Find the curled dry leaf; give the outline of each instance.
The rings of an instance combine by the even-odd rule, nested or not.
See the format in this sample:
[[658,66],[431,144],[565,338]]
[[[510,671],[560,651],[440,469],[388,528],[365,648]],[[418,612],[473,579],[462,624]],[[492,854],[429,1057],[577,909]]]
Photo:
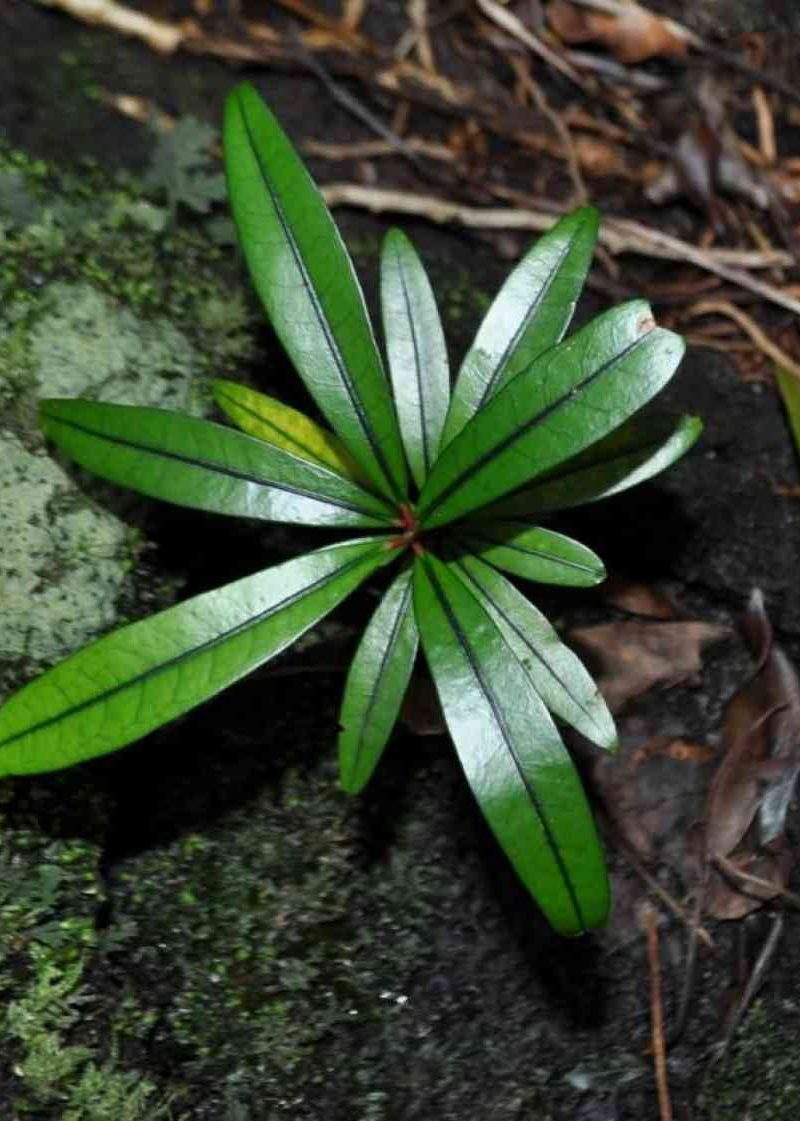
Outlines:
[[570,44],[598,41],[603,43],[621,63],[638,63],[657,56],[664,57],[685,55],[691,45],[691,37],[687,31],[672,21],[657,15],[634,3],[621,4],[615,13],[580,7],[566,0],[553,0],[546,9],[547,18],[551,27],[562,40]]
[[731,630],[726,626],[700,621],[674,622],[631,622],[605,624],[573,630],[569,636],[595,665],[597,683],[612,712],[618,712],[631,700],[656,686],[669,687],[677,684],[698,673],[701,667],[701,652],[706,646],[728,637]]
[[708,916],[721,921],[742,919],[765,904],[781,895],[788,881],[792,863],[792,855],[784,838],[778,842],[756,853],[746,848],[733,854],[723,867],[717,866],[709,887],[704,909]]
[[706,860],[713,866],[705,909],[716,918],[741,918],[781,893],[787,884],[789,867],[784,831],[787,813],[800,768],[800,681],[786,654],[776,645],[761,593],[754,590],[740,627],[757,665],[752,676],[730,701],[726,712],[723,737],[725,753],[710,787],[704,819]]

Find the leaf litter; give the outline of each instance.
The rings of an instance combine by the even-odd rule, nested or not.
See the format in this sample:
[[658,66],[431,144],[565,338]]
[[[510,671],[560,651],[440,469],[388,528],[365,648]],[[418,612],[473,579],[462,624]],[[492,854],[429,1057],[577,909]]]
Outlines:
[[[646,680],[665,685],[699,669],[702,638],[713,637],[712,624],[647,622],[617,623],[586,629],[603,666],[599,682],[610,704],[619,713],[620,753],[591,760],[590,781],[624,861],[616,882],[617,903],[611,938],[624,944],[637,925],[643,895],[655,894],[690,930],[682,997],[671,1034],[676,1042],[686,1024],[693,995],[698,941],[710,944],[708,933],[700,924],[708,920],[735,923],[765,908],[779,908],[749,975],[736,986],[737,1002],[724,1029],[719,1054],[723,1054],[767,973],[782,931],[780,907],[800,905],[800,900],[787,887],[794,857],[787,836],[787,820],[800,768],[800,678],[786,653],[776,641],[760,590],[754,590],[738,627],[755,667],[726,703],[719,748],[685,739],[680,733],[652,735],[652,719],[629,705],[643,693]],[[639,588],[631,601],[649,607],[648,597]],[[663,630],[670,637],[654,641],[649,632]],[[681,626],[686,648],[681,652],[676,629]],[[625,861],[635,870],[635,878],[624,872]],[[670,665],[669,650],[678,651]],[[586,632],[579,635],[586,649]]]

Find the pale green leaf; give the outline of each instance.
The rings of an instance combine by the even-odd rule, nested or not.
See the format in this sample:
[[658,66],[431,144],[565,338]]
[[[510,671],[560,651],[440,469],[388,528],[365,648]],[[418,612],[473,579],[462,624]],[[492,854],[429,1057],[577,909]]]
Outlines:
[[241,384],[222,379],[214,379],[211,384],[215,402],[222,412],[244,432],[267,443],[291,452],[300,458],[322,465],[371,489],[371,485],[338,437],[301,412],[279,400]]
[[683,341],[673,333],[655,327],[647,303],[634,301],[605,313],[559,346],[550,349],[496,394],[442,452],[420,495],[418,518],[427,530],[458,519],[526,483],[604,437],[650,400],[671,377],[684,351]]
[[413,477],[420,489],[437,455],[449,402],[449,370],[445,340],[434,296],[423,266],[410,241],[396,228],[386,235],[381,256],[381,290],[382,312],[391,382],[405,451]]
[[596,830],[577,774],[542,700],[491,614],[455,573],[428,553],[415,560],[414,605],[422,643],[450,733],[471,787],[485,817],[521,879],[557,931],[575,935],[605,922],[609,905],[608,883]]
[[800,377],[781,367],[776,365],[775,372],[781,394],[788,417],[796,448],[800,454]]
[[79,651],[13,695],[0,709],[0,776],[39,773],[65,767],[108,753],[137,739],[186,712],[278,654],[332,610],[375,569],[393,558],[382,539],[363,539],[330,546],[198,596],[150,618],[125,626]]
[[485,317],[459,371],[442,441],[443,448],[460,432],[473,415],[512,378],[548,349],[560,342],[571,320],[590,265],[597,235],[599,215],[593,207],[586,206],[561,219],[538,240],[507,278]]
[[543,527],[529,526],[522,522],[497,520],[476,526],[465,525],[463,538],[469,550],[492,564],[513,574],[532,581],[567,586],[586,587],[593,586],[605,579],[606,573],[603,563],[593,551],[575,540]]
[[347,678],[340,716],[339,756],[341,784],[348,793],[357,794],[368,782],[378,762],[398,716],[413,667],[418,647],[418,633],[412,606],[411,568],[407,568],[399,574],[384,596],[363,634]]

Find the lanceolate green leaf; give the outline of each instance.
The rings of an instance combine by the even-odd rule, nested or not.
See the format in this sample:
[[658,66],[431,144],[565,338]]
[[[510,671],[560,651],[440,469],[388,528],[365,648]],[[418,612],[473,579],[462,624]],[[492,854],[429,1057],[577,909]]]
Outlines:
[[597,834],[576,771],[543,704],[519,660],[511,653],[504,635],[489,612],[456,574],[428,553],[415,562],[414,591],[416,613],[423,646],[441,701],[445,718],[469,782],[485,816],[520,877],[557,931],[575,935],[605,921],[609,904],[608,885]]
[[46,434],[78,463],[106,479],[160,499],[201,510],[280,522],[332,526],[385,527],[393,521],[393,512],[386,502],[333,471],[219,424],[159,409],[108,404],[76,399],[50,399],[41,403],[42,426]]
[[357,793],[366,785],[378,762],[397,718],[413,668],[418,646],[418,633],[412,606],[411,567],[400,573],[383,598],[364,633],[348,675],[340,717],[339,756],[341,784],[351,794]]
[[417,485],[421,488],[437,455],[449,402],[449,370],[445,340],[433,292],[421,262],[409,240],[399,230],[393,229],[385,237],[381,260],[381,295],[383,320],[390,374],[402,438],[410,468]]
[[685,348],[680,337],[654,326],[647,303],[634,300],[599,317],[565,342],[549,350],[491,399],[442,453],[420,494],[418,516],[425,529],[446,524],[496,499],[603,437],[645,404],[670,378]]
[[373,571],[393,557],[384,541],[363,539],[321,549],[197,597],[153,617],[124,627],[84,648],[15,694],[0,709],[0,776],[36,773],[62,768],[109,752],[137,739],[192,708],[272,658],[332,610]]
[[592,258],[599,222],[598,212],[588,205],[563,218],[547,233],[539,239],[506,280],[483,321],[459,371],[441,445],[448,444],[480,408],[504,385],[546,350],[560,342],[570,322]]
[[399,502],[406,494],[406,470],[393,401],[350,257],[321,196],[283,130],[252,86],[246,83],[235,88],[227,101],[224,130],[226,170],[231,206],[252,279],[280,339],[318,406],[373,482],[384,493]]
[[546,619],[503,575],[479,558],[467,556],[461,557],[453,566],[468,585],[473,588],[497,624],[507,642],[528,674],[536,690],[549,710],[601,747],[614,750],[617,745],[617,735],[613,719],[599,690],[578,658],[559,638],[555,630]]
[[[301,412],[274,398],[241,384],[222,379],[216,379],[211,382],[215,402],[228,418],[247,434],[290,452],[302,459],[322,465],[365,486],[365,476],[345,447],[337,437]],[[373,485],[366,480],[366,489],[371,490]]]
[[479,527],[465,526],[464,539],[470,550],[497,567],[529,580],[545,583],[569,586],[593,586],[606,578],[604,564],[592,550],[568,537],[541,527],[531,527],[521,522],[497,520]]
[[643,482],[665,470],[688,451],[700,436],[703,426],[700,418],[685,416],[677,422],[661,417],[634,418],[580,454],[560,464],[538,481],[479,511],[477,517],[484,519],[527,517],[597,501],[611,496]]

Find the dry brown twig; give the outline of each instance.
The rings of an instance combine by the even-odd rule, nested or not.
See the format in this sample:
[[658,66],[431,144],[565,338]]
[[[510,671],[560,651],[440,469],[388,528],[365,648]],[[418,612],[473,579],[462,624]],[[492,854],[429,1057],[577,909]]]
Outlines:
[[[384,140],[374,140],[349,143],[330,143],[313,139],[308,139],[300,143],[301,150],[316,157],[333,161],[371,159],[397,155],[397,145]],[[408,137],[402,139],[407,150],[419,156],[449,164],[453,164],[453,152],[446,145],[428,141],[420,137]]]
[[650,983],[651,1031],[651,1043],[656,1081],[660,1121],[673,1121],[673,1116],[667,1074],[663,1006],[659,949],[658,916],[656,910],[649,904],[644,905],[642,918],[646,939],[648,966]]
[[343,0],[341,23],[344,29],[348,31],[357,31],[363,17],[369,4],[369,0]]
[[777,152],[774,119],[769,101],[761,85],[754,85],[752,92],[752,97],[757,125],[759,141],[759,153],[765,166],[773,166],[777,159]]
[[567,77],[581,88],[585,88],[583,80],[577,71],[557,52],[532,33],[516,15],[494,0],[476,0],[477,6],[484,15],[497,26],[526,46],[551,66]]
[[527,60],[510,54],[507,59],[514,70],[521,85],[527,94],[532,98],[538,109],[550,122],[563,147],[565,159],[574,190],[574,204],[586,203],[589,196],[582,174],[575,144],[569,127],[561,115],[552,108],[544,92],[532,76]]
[[700,924],[659,882],[649,871],[639,857],[635,849],[618,830],[614,830],[616,837],[621,846],[625,857],[635,871],[659,899],[691,933],[694,938],[701,942],[709,950],[713,950],[715,944],[707,929]]
[[[800,315],[800,300],[742,270],[774,267],[791,263],[790,254],[777,250],[772,253],[751,250],[701,249],[632,220],[606,217],[600,233],[599,242],[613,254],[632,252],[647,256],[690,263]],[[549,210],[513,208],[473,208],[444,198],[382,188],[372,188],[353,183],[332,183],[321,189],[330,206],[348,205],[376,213],[394,212],[421,217],[440,224],[451,223],[469,228],[543,231],[551,227],[554,219],[563,209],[560,204],[548,203]]]
[[698,302],[687,309],[684,314],[687,319],[707,315],[722,315],[734,321],[749,337],[756,348],[776,363],[800,379],[800,364],[769,338],[759,325],[744,311],[727,301],[706,300]]
[[36,0],[43,6],[60,8],[80,21],[90,24],[107,27],[124,35],[141,39],[155,51],[166,54],[173,53],[181,46],[184,38],[184,30],[180,25],[156,19],[134,9],[110,0]]
[[405,58],[411,51],[415,51],[423,69],[434,75],[437,71],[429,27],[427,0],[408,0],[407,11],[410,26],[401,37],[394,50],[394,54],[397,59]]
[[[607,217],[600,231],[599,245],[613,255],[629,252],[662,259],[689,262],[738,286],[751,291],[800,315],[800,299],[743,271],[787,266],[792,263],[791,255],[781,250],[698,249],[688,243],[632,220]],[[523,207],[473,208],[445,198],[339,181],[323,187],[322,192],[330,206],[350,206],[376,213],[391,212],[422,217],[439,224],[451,223],[474,229],[542,232],[550,228],[555,217],[564,210],[563,204],[544,199],[541,210]],[[104,101],[118,111],[143,123],[153,119],[162,130],[168,129],[175,121],[144,99],[106,92],[101,93]],[[388,154],[398,151],[395,138],[390,141],[365,142],[363,152],[355,145],[351,147],[324,146],[321,142],[307,141],[307,149],[330,159]],[[744,329],[762,350],[795,372],[796,364],[763,334],[748,316],[730,304],[718,302]],[[433,159],[449,159],[451,155],[418,140],[404,141],[400,143],[415,156],[425,155]],[[694,315],[707,314],[699,308],[712,309],[713,300],[694,305]]]

